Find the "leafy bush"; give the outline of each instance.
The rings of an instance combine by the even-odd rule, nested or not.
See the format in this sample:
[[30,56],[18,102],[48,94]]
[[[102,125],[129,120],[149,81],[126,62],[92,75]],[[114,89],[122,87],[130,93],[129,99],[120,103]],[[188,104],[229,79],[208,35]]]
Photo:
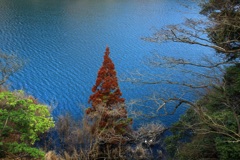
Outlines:
[[216,148],[219,154],[219,158],[223,160],[235,159],[239,159],[240,157],[240,143],[232,143],[227,141],[231,141],[230,140],[224,137],[217,137],[215,141],[216,141]]
[[1,127],[0,136],[1,141],[0,146],[0,157],[4,157],[10,154],[27,157],[34,157],[36,158],[44,156],[43,152],[33,147],[34,142],[39,139],[38,135],[48,130],[52,127],[54,127],[54,123],[52,118],[50,117],[50,113],[46,105],[42,105],[37,103],[36,99],[30,96],[25,96],[23,90],[13,92],[7,91],[0,92],[0,129]]

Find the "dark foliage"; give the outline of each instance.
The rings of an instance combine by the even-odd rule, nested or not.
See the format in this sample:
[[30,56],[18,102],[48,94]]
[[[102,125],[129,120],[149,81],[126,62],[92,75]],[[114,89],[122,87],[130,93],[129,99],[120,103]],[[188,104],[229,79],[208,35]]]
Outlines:
[[240,54],[240,1],[238,0],[211,0],[201,5],[202,9],[201,13],[207,16],[213,24],[211,27],[207,28],[208,36],[213,43],[225,49],[227,53],[226,55],[230,61],[234,59],[239,58]]

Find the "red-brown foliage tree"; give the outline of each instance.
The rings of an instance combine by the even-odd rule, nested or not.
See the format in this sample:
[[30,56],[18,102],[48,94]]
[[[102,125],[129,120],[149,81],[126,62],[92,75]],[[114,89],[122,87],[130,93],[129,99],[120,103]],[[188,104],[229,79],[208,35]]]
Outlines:
[[104,103],[108,107],[120,103],[124,103],[124,98],[121,98],[122,93],[121,92],[118,84],[118,80],[116,74],[115,67],[112,61],[109,56],[110,52],[109,53],[109,48],[107,47],[105,52],[104,59],[103,63],[100,69],[99,69],[97,78],[96,83],[93,87],[92,90],[93,94],[90,96],[89,101],[91,104],[94,110],[96,109],[95,107],[100,104]]
[[[122,94],[120,90],[114,64],[113,63],[109,56],[110,52],[108,46],[105,52],[103,64],[99,70],[96,82],[92,89],[93,94],[89,97],[89,102],[92,106],[86,110],[86,114],[94,120],[92,123],[92,131],[95,135],[101,132],[102,135],[97,137],[102,137],[105,141],[107,136],[108,138],[110,133],[112,136],[113,134],[122,136],[129,130],[129,126],[132,122],[132,118],[127,118],[127,111],[124,103],[125,99],[121,98]],[[108,139],[109,144],[114,142]]]

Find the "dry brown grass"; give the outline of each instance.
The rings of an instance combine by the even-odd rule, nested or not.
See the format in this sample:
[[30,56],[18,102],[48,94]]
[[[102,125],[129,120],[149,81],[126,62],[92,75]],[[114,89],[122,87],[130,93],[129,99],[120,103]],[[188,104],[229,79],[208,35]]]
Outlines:
[[[58,149],[58,155],[56,152],[49,150],[45,156],[45,160],[98,160],[102,159],[109,160],[118,160],[137,159],[141,160],[154,159],[153,154],[151,151],[151,146],[158,143],[158,139],[165,129],[161,124],[153,123],[141,126],[138,130],[134,131],[127,137],[120,137],[120,135],[114,135],[114,130],[109,130],[108,132],[104,132],[104,140],[101,132],[96,132],[100,135],[91,135],[91,129],[87,123],[89,119],[84,118],[81,124],[74,122],[72,118],[69,115],[60,117],[58,122],[56,124],[56,130],[59,134],[61,143],[62,143],[64,148]],[[129,140],[124,142],[120,141],[124,138]],[[110,143],[115,140],[119,143]],[[161,151],[159,151],[159,158],[161,155]]]
[[[164,132],[165,128],[162,124],[153,123],[147,124],[142,126],[135,131],[131,130],[131,129],[123,134],[119,134],[114,127],[110,127],[106,125],[108,127],[102,128],[98,126],[103,114],[109,111],[104,107],[99,106],[97,111],[93,114],[84,117],[80,122],[76,122],[70,115],[60,116],[57,121],[55,127],[55,131],[58,137],[58,141],[51,139],[51,141],[47,140],[45,143],[45,151],[48,153],[44,156],[46,160],[101,160],[125,160],[132,159],[130,160],[139,159],[143,160],[148,159],[154,159],[151,147],[158,143],[159,143],[159,136]],[[114,108],[108,113],[112,121],[118,120],[124,113],[117,109],[115,111]],[[47,147],[51,145],[51,148]]]

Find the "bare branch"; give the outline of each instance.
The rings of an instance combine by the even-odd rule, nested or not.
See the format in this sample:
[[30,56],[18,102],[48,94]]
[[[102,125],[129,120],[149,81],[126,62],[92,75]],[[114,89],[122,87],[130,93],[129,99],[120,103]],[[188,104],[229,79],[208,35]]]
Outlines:
[[[194,45],[198,45],[214,49],[219,52],[227,54],[235,53],[239,53],[240,52],[240,48],[235,48],[233,49],[222,46],[221,44],[225,44],[230,45],[234,43],[235,45],[239,46],[240,42],[238,37],[235,39],[230,39],[232,40],[227,39],[221,42],[220,41],[218,46],[211,40],[209,40],[206,36],[210,30],[214,32],[218,29],[211,27],[219,24],[220,25],[229,25],[235,28],[240,28],[240,26],[236,25],[233,23],[228,22],[224,21],[215,22],[208,22],[201,20],[186,19],[185,23],[178,25],[170,25],[157,31],[156,32],[152,37],[145,37],[141,39],[152,42],[158,42],[158,43],[170,41],[173,42],[177,42],[189,44]],[[236,18],[231,21],[237,21]],[[225,18],[226,19],[229,17]]]
[[0,80],[0,86],[2,86],[5,82],[6,84],[6,82],[11,75],[12,77],[12,74],[16,72],[21,68],[22,68],[24,64],[23,65],[23,60],[22,60],[15,55],[11,54],[10,55],[6,54],[0,52],[0,73],[1,71]]

